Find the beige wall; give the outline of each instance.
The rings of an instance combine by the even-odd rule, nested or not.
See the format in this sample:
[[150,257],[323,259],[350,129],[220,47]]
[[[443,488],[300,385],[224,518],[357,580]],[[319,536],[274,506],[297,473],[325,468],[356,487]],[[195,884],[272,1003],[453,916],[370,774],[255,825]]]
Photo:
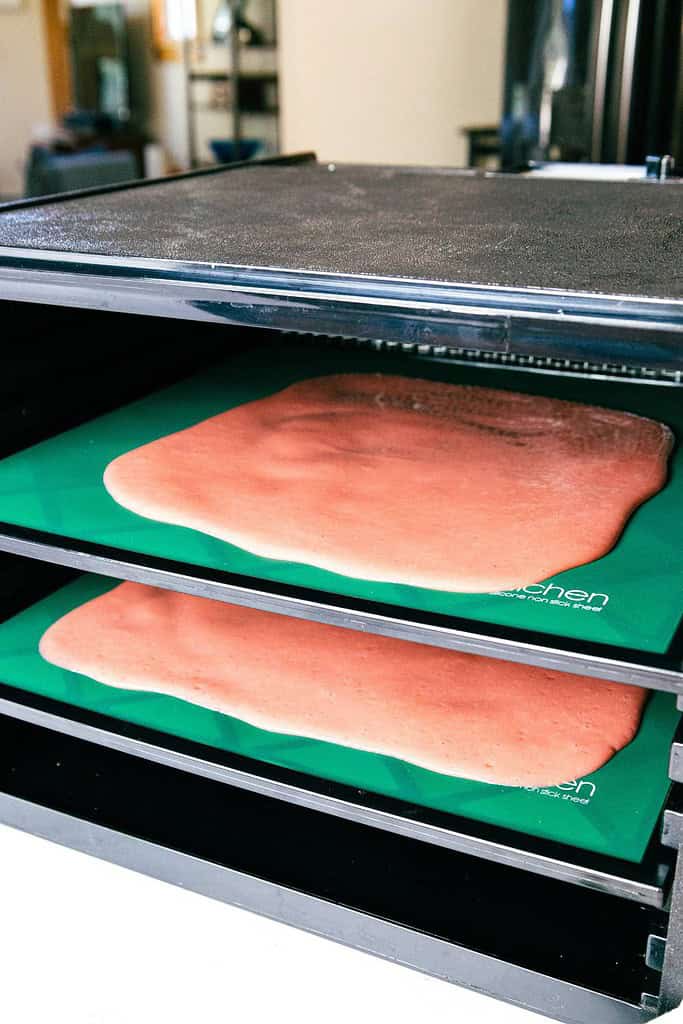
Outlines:
[[2,105],[0,112],[0,195],[20,194],[23,187],[23,170],[28,144],[34,128],[51,124],[52,117],[47,74],[45,39],[40,0],[22,0],[18,10],[0,8],[0,98]]
[[463,165],[466,161],[466,143],[460,132],[464,125],[496,123],[500,117],[506,0],[279,0],[279,31],[283,151],[314,148],[324,160]]

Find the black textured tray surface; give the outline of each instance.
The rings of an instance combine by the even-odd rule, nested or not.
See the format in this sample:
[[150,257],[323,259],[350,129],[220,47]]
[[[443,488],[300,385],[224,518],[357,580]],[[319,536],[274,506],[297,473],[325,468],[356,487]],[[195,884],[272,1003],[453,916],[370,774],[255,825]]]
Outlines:
[[0,210],[0,245],[118,256],[212,262],[309,271],[401,277],[469,284],[548,288],[664,298],[683,297],[680,253],[683,248],[683,186],[674,184],[533,180],[512,176],[484,176],[451,171],[346,165],[311,164],[290,166],[256,166],[17,209]]

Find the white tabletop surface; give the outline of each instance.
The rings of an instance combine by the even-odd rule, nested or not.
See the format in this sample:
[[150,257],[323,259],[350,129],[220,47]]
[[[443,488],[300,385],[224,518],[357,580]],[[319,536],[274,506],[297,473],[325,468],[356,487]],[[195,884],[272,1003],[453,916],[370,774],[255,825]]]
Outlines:
[[[341,1024],[390,1021],[394,1024],[431,1020],[488,1024],[533,1024],[545,1018],[363,954],[19,832],[0,825],[0,1020],[13,1024],[241,1024],[276,1021],[280,1024]],[[683,1021],[680,1011],[669,1017]]]

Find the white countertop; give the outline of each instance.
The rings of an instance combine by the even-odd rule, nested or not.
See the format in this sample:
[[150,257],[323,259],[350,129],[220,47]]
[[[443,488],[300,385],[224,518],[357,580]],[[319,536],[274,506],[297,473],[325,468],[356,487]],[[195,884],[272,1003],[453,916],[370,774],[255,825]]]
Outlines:
[[0,1020],[13,1024],[247,1024],[269,1020],[284,1024],[360,1024],[389,1021],[393,1024],[414,1024],[418,1021],[476,1022],[480,1024],[534,1024],[544,1018],[239,910],[16,831],[0,825]]

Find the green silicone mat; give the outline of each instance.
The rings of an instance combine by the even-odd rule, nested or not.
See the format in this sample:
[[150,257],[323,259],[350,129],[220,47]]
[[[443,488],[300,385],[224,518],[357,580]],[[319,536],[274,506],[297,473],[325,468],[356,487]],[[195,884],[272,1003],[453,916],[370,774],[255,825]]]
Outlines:
[[64,702],[252,758],[432,808],[635,862],[642,859],[669,789],[667,774],[670,746],[678,720],[674,697],[660,692],[651,695],[637,737],[598,772],[560,787],[530,790],[471,782],[431,772],[394,758],[345,748],[334,744],[260,730],[241,721],[173,697],[113,688],[50,664],[41,657],[37,648],[43,632],[62,615],[118,584],[115,580],[85,575],[0,625],[0,680],[4,683]]
[[[310,566],[260,557],[191,529],[150,521],[118,505],[105,490],[101,478],[108,463],[120,454],[244,402],[267,395],[303,378],[333,372],[377,370],[548,395],[626,410],[658,419],[670,426],[679,439],[683,434],[683,403],[678,389],[637,383],[592,381],[538,374],[427,363],[360,350],[333,350],[327,346],[281,345],[255,346],[220,365],[139,401],[0,461],[0,521],[154,556],[416,610],[447,615],[657,653],[666,652],[683,613],[683,450],[678,444],[670,462],[670,478],[665,488],[636,511],[615,548],[603,558],[556,576],[531,592],[513,591],[501,594],[461,594],[354,579]],[[567,600],[566,593],[585,592],[587,600]]]

